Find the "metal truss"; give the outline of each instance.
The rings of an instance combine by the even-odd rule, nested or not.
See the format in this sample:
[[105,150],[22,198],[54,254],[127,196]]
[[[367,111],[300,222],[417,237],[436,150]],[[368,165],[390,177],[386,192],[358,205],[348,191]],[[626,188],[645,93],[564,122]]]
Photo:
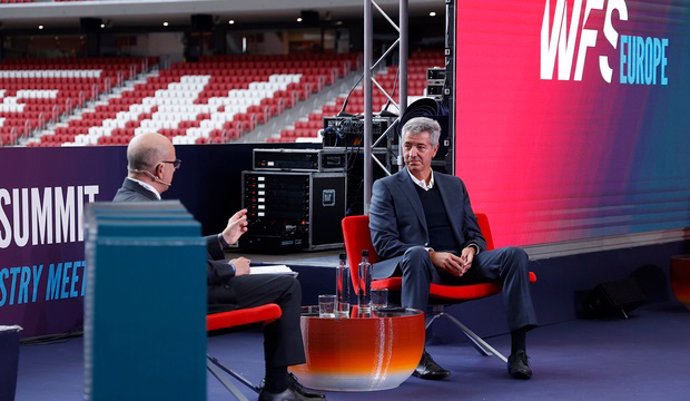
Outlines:
[[[364,104],[364,136],[363,140],[364,156],[363,214],[368,214],[373,182],[373,163],[377,164],[387,175],[391,174],[384,164],[373,152],[373,148],[383,139],[388,137],[389,131],[396,129],[407,107],[408,89],[407,85],[408,37],[408,0],[399,0],[399,21],[397,25],[374,0],[364,0],[364,73],[363,82]],[[385,95],[388,99],[398,110],[398,117],[374,143],[372,143],[373,131],[373,90],[374,86]],[[373,63],[373,12],[375,8],[399,34],[398,39]],[[374,73],[381,62],[396,48],[398,49],[398,97],[397,101],[375,80]]]

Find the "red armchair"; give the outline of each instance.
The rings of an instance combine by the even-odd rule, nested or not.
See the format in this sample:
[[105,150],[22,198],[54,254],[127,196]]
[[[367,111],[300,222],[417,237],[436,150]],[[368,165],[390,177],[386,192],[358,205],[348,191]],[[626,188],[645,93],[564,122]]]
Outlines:
[[[213,331],[258,323],[269,323],[281,317],[282,311],[278,305],[272,303],[254,307],[216,313],[207,315],[207,331]],[[257,393],[260,393],[260,388],[230,368],[223,365],[214,357],[207,354],[207,368],[232,395],[239,401],[248,401],[246,397],[223,374],[223,372],[233,377]]]
[[[494,355],[506,363],[508,359],[456,318],[444,311],[445,306],[484,298],[501,292],[501,284],[494,282],[488,282],[465,285],[445,285],[432,283],[430,287],[430,301],[433,305],[433,313],[426,323],[427,330],[439,317],[446,317],[453,323],[469,338],[476,349],[484,355]],[[350,262],[351,276],[357,277],[357,264],[362,250],[367,249],[369,253],[369,262],[374,263],[379,259],[371,241],[369,226],[369,217],[365,215],[345,217],[342,221],[342,228],[347,257]],[[381,289],[386,288],[390,291],[400,291],[402,286],[402,277],[391,277],[372,281],[372,289]],[[493,249],[494,245],[489,224],[488,217],[482,213],[476,213],[478,224],[487,244],[487,250]],[[530,271],[530,282],[534,283],[537,279],[534,273]]]

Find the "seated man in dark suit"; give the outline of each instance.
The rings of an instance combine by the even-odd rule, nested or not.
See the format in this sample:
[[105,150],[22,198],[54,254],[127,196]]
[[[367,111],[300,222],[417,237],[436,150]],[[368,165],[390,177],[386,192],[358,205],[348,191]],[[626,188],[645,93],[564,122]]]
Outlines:
[[[440,126],[436,121],[421,116],[408,121],[402,129],[403,154],[406,167],[394,175],[377,180],[374,184],[370,209],[370,227],[373,245],[382,260],[374,265],[374,279],[402,275],[401,305],[425,311],[428,305],[430,283],[458,284],[490,280],[501,281],[512,340],[512,349],[508,364],[508,373],[515,378],[528,379],[532,376],[526,352],[526,332],[537,325],[529,288],[528,256],[522,249],[511,247],[488,251],[470,204],[469,196],[463,182],[457,177],[432,171],[431,162],[438,149]],[[414,375],[425,379],[443,379],[451,373],[440,367],[426,351]]]
[[[299,283],[294,277],[286,275],[249,275],[249,259],[240,257],[225,262],[223,249],[235,244],[247,229],[246,210],[242,210],[231,216],[223,233],[206,237],[208,254],[207,271],[208,297],[208,310],[212,312],[257,306],[269,303],[277,303],[282,309],[282,318],[264,327],[265,384],[259,396],[259,401],[288,401],[321,400],[325,398],[322,394],[308,391],[301,386],[292,375],[288,375],[287,366],[304,363],[305,359],[300,326],[301,288]],[[127,149],[128,175],[114,197],[113,201],[157,201],[172,184],[174,174],[181,162],[176,157],[175,148],[167,137],[157,134],[143,134],[132,138]]]

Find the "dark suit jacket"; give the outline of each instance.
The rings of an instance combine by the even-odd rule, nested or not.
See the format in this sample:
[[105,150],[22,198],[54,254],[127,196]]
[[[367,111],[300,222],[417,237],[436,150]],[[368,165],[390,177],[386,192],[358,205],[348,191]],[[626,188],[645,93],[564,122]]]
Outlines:
[[[214,310],[230,309],[234,307],[234,303],[231,299],[224,300],[226,292],[220,287],[235,275],[234,270],[228,266],[224,259],[224,253],[217,235],[213,235],[205,237],[207,248],[207,275],[209,306]],[[153,193],[136,182],[126,178],[113,199],[114,202],[153,201],[159,200]]]
[[[423,207],[408,171],[404,169],[393,175],[378,180],[373,184],[372,198],[369,213],[372,242],[381,261],[375,264],[373,274],[376,279],[393,276],[398,263],[407,249],[414,246],[428,246],[429,236]],[[462,248],[470,244],[476,244],[481,252],[486,249],[486,243],[481,233],[471,206],[469,196],[462,180],[457,177],[434,172],[434,184],[439,189],[456,243]]]
[[[273,275],[267,274],[234,276],[234,270],[225,262],[223,250],[217,235],[206,237],[208,256],[207,270],[208,312],[212,313],[273,303],[277,303],[282,311],[282,317],[268,324],[264,333],[264,352],[267,369],[305,363],[303,344],[300,328],[301,287],[294,277],[283,275]],[[156,196],[136,182],[126,179],[114,197],[114,201],[148,201],[157,200]]]

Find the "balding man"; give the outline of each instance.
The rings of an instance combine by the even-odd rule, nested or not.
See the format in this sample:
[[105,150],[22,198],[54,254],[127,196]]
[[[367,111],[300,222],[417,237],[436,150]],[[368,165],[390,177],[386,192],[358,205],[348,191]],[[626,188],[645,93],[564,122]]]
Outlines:
[[[229,218],[226,228],[220,234],[206,237],[208,256],[207,266],[208,306],[209,312],[215,312],[275,303],[282,308],[282,317],[264,327],[265,384],[259,396],[260,401],[310,401],[326,399],[322,394],[305,390],[287,370],[288,366],[305,362],[300,326],[301,288],[299,283],[294,277],[285,275],[249,275],[249,259],[241,257],[225,262],[223,250],[236,243],[247,230],[246,210],[241,210]],[[173,176],[182,163],[176,156],[175,148],[168,138],[159,134],[148,133],[134,137],[127,148],[128,174],[114,198],[115,202],[160,200],[163,193],[172,185]]]

